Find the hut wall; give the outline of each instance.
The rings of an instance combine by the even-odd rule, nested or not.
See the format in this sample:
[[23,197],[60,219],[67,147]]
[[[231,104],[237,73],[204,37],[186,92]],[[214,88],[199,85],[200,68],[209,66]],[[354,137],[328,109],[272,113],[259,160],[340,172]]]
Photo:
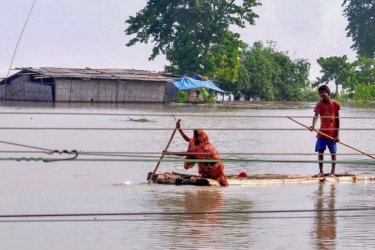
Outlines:
[[5,95],[4,97],[5,91],[5,85],[0,85],[0,101],[4,101],[5,99]]
[[6,100],[34,101],[53,101],[52,86],[36,82],[29,81],[29,75],[20,75],[20,76],[10,81],[5,87],[5,96]]
[[168,102],[173,102],[177,101],[178,97],[177,98],[177,93],[178,89],[171,83],[168,83],[167,85],[165,97],[165,101]]
[[133,81],[104,80],[92,80],[70,79],[56,79],[56,101],[98,102],[164,102],[166,99],[166,90],[167,82],[155,82]]

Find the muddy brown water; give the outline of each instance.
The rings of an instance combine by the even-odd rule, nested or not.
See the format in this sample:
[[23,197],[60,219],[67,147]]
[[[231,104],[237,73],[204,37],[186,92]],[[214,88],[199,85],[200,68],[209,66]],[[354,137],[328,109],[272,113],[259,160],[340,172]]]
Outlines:
[[[145,161],[63,161],[47,163],[36,161],[17,161],[3,160],[8,157],[51,157],[45,154],[7,153],[2,152],[0,164],[1,175],[0,188],[1,205],[0,210],[0,249],[221,249],[375,249],[375,219],[375,183],[360,183],[264,185],[253,187],[212,188],[208,187],[150,185],[146,181],[147,172],[152,171],[160,155],[155,155]],[[172,113],[182,120],[182,128],[219,128],[227,130],[207,130],[210,139],[224,157],[241,159],[245,161],[226,163],[226,172],[312,174],[317,174],[318,168],[317,163],[269,162],[265,160],[317,160],[313,153],[315,140],[314,134],[299,127],[285,116],[312,116],[313,104],[267,105],[236,106],[232,105],[193,105],[125,104],[121,105],[101,104],[93,105],[77,104],[8,103],[0,106],[0,112],[23,112],[27,114],[1,114],[1,127],[19,127],[146,128],[147,130],[0,130],[1,141],[35,146],[49,149],[116,152],[162,152],[170,137],[175,123]],[[371,154],[375,152],[374,127],[375,129],[374,108],[356,108],[344,106],[341,112],[341,127],[358,129],[341,131],[341,140]],[[364,175],[375,175],[374,165],[361,163],[351,164],[346,162],[337,164],[337,172],[349,171]],[[340,145],[338,149],[338,160],[349,161],[368,159]],[[182,162],[162,162],[158,171],[175,171],[197,174],[196,167],[186,172],[182,167]],[[86,214],[94,215],[77,217],[15,217],[5,218],[4,215],[55,214]],[[177,134],[170,145],[170,151],[184,151],[187,145]],[[102,115],[36,115],[32,112],[55,113],[99,113]],[[31,150],[22,147],[0,143],[0,151]],[[133,118],[147,118],[154,122],[137,123],[129,120],[129,116]],[[297,118],[310,126],[310,118]],[[101,216],[97,214],[125,213],[121,215]],[[325,172],[330,171],[330,165],[325,163]],[[192,130],[186,130],[187,135],[192,135]],[[95,157],[79,156],[86,159]],[[245,159],[259,160],[249,162]]]

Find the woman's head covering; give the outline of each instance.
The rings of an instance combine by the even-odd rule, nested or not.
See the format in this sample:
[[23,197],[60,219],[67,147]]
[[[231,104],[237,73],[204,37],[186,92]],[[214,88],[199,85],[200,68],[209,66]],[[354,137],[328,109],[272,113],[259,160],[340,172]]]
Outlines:
[[[196,152],[197,148],[201,148],[200,151],[203,149],[202,146],[205,147],[204,143],[209,143],[209,140],[207,134],[201,129],[195,129],[194,132],[194,137],[189,144],[187,152]],[[184,165],[185,169],[187,169],[192,168],[195,164],[195,162],[185,162]],[[188,155],[187,154],[186,159],[195,159],[197,158],[191,155]]]
[[194,135],[195,145],[200,144],[204,142],[208,142],[209,140],[208,135],[201,129],[195,129],[194,131]]

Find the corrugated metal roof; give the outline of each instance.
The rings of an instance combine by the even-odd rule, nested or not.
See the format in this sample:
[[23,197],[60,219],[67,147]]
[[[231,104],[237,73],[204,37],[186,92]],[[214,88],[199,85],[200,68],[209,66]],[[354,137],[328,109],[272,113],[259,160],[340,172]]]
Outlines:
[[21,72],[30,72],[35,73],[35,77],[38,78],[52,77],[53,78],[71,78],[92,79],[115,80],[125,80],[146,81],[165,82],[169,82],[177,78],[162,75],[162,73],[150,71],[143,70],[125,69],[97,69],[87,68],[83,69],[79,68],[67,68],[45,67],[38,68],[20,68]]

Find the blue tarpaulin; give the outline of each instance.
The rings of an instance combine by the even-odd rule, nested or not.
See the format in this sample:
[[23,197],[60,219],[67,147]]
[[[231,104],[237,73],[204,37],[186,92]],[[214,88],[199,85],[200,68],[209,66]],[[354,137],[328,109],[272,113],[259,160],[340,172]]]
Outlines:
[[225,92],[225,91],[216,86],[212,81],[208,80],[204,81],[200,80],[198,80],[185,76],[182,77],[182,78],[172,81],[172,82],[178,89],[187,90],[192,89],[196,89],[204,87],[220,92]]

